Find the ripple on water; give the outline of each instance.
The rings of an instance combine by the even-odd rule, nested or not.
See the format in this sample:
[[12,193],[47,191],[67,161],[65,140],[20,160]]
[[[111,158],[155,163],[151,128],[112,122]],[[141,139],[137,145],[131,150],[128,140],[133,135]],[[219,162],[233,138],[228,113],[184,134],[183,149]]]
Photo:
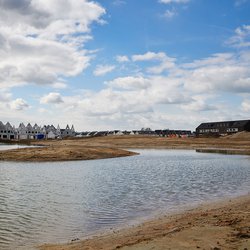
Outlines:
[[22,163],[0,162],[0,249],[26,249],[31,246],[47,242],[67,241],[73,238],[79,238],[97,231],[132,223],[151,216],[162,211],[169,211],[185,205],[196,204],[200,202],[217,199],[222,197],[243,194],[248,192],[250,185],[250,178],[249,158],[242,156],[234,156],[211,154],[202,154],[191,151],[179,150],[140,150],[141,155],[128,158],[110,159],[94,161],[61,162],[57,163]]

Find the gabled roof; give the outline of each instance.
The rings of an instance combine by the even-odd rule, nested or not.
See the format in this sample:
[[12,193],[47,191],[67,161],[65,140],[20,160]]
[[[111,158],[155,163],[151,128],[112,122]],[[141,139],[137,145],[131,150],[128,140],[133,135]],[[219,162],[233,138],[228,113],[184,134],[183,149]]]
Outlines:
[[4,124],[0,121],[0,128],[1,130],[5,130],[6,128]]

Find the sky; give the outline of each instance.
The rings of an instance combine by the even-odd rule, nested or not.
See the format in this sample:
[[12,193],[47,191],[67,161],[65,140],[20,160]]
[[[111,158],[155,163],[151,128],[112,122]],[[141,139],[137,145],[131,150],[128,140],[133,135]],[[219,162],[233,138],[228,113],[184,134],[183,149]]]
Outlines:
[[201,122],[246,119],[250,118],[250,0],[142,0],[138,1],[132,0],[0,0],[0,120],[18,126],[20,122],[43,125],[48,124],[59,124],[62,128],[73,123],[77,131],[110,130],[119,129],[124,130],[139,129],[148,127],[152,129],[187,129],[194,130]]

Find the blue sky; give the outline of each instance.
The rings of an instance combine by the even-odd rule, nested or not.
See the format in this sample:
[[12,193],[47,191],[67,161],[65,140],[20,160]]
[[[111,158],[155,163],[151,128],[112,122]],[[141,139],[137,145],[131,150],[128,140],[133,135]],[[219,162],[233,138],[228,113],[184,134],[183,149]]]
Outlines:
[[138,129],[142,127],[180,129],[195,129],[201,122],[208,121],[240,119],[250,119],[250,0],[244,0],[149,0],[145,1],[123,0],[102,1],[74,0],[1,0],[0,5],[0,114],[2,122],[9,121],[16,126],[20,123],[59,124],[63,127],[68,123],[74,124],[77,130]]

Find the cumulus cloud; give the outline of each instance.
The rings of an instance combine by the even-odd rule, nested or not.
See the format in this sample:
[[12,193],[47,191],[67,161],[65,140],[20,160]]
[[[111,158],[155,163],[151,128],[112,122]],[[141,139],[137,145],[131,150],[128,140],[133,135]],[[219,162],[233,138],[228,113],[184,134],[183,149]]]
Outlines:
[[103,8],[95,2],[84,0],[80,1],[74,0],[53,1],[43,0],[0,0],[0,7],[0,82],[2,87],[10,87],[32,83],[39,84],[54,84],[62,77],[75,76],[84,70],[88,66],[92,56],[81,46],[92,37],[89,35],[91,22],[102,22],[101,17],[105,12]]
[[203,60],[196,61],[190,64],[185,64],[183,68],[190,67],[192,68],[184,71],[182,77],[185,89],[191,90],[194,92],[205,92],[210,91],[214,92],[219,91],[225,91],[235,93],[239,93],[250,92],[250,68],[249,70],[250,63],[237,56],[228,54],[218,54]]
[[146,79],[142,77],[135,77],[130,76],[126,77],[120,77],[108,82],[106,82],[107,85],[111,87],[123,89],[144,89],[148,88],[151,84],[149,79]]
[[113,71],[116,67],[113,65],[97,65],[97,66],[93,73],[96,76],[102,76]]
[[116,57],[116,61],[120,63],[127,62],[129,62],[129,58],[127,56],[123,55],[119,55],[117,56]]
[[145,61],[160,60],[160,61],[165,59],[167,57],[165,53],[161,52],[157,53],[149,51],[150,52],[148,52],[144,54],[140,54],[134,55],[133,54],[132,59],[134,62],[141,61]]
[[235,31],[235,35],[230,38],[226,43],[227,44],[231,46],[239,48],[250,47],[250,25],[244,25],[240,27],[238,27]]
[[243,110],[243,111],[248,112],[250,112],[250,100],[248,99],[246,100],[244,100],[241,105]]
[[29,106],[27,102],[23,99],[21,98],[17,98],[17,99],[11,102],[10,105],[11,109],[19,111],[29,108]]
[[145,61],[159,61],[162,63],[159,65],[154,66],[147,68],[147,70],[146,71],[153,74],[160,74],[166,70],[167,70],[171,69],[175,67],[175,63],[176,59],[168,56],[163,52],[159,52],[157,53],[149,51],[150,52],[148,52],[144,54],[133,55],[132,57],[132,61],[136,62]]
[[4,91],[1,91],[0,94],[0,103],[7,102],[9,102],[11,100],[12,94],[8,92]]
[[183,110],[190,111],[198,112],[203,111],[208,111],[217,110],[217,107],[208,103],[207,101],[208,97],[204,94],[205,95],[200,95],[194,96],[192,97],[192,101],[188,103],[184,104],[186,105],[181,105],[181,107]]
[[40,99],[40,103],[43,104],[59,104],[64,102],[62,96],[61,97],[60,93],[54,92],[53,92],[49,93],[50,94],[44,96]]

